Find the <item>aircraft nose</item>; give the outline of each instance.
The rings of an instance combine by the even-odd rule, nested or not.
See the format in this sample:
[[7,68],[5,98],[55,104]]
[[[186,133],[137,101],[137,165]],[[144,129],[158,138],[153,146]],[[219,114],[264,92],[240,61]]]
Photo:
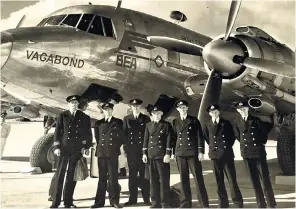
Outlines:
[[10,55],[12,48],[12,40],[11,35],[7,32],[3,31],[5,32],[1,32],[1,70],[7,61]]

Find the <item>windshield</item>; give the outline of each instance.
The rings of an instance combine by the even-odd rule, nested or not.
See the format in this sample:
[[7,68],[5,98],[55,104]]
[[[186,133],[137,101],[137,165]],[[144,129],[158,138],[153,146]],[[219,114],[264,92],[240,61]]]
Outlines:
[[70,14],[66,15],[60,15],[52,16],[48,18],[44,18],[37,26],[43,27],[50,26],[61,26],[72,27],[77,28],[77,29],[91,34],[109,37],[116,39],[113,22],[112,22],[111,18],[96,15],[92,14]]

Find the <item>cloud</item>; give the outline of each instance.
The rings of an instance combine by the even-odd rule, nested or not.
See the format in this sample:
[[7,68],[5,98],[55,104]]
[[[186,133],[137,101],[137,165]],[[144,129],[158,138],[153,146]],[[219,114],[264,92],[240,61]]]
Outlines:
[[[230,1],[165,1],[123,0],[122,7],[135,10],[153,15],[169,21],[173,21],[169,17],[170,11],[175,10],[182,11],[188,17],[188,21],[181,24],[182,26],[203,34],[213,37],[225,33],[225,29],[230,5]],[[280,1],[243,1],[240,10],[235,26],[250,25],[260,28],[282,43],[287,44],[290,48],[295,49],[295,1],[286,0]],[[87,1],[83,0],[41,0],[40,2],[10,14],[10,17],[1,21],[0,26],[1,30],[17,27],[16,26],[21,18],[25,13],[26,17],[21,27],[30,26],[35,26],[46,16],[52,12],[67,6],[74,5],[88,4],[89,1],[94,5],[103,5],[101,4],[116,6],[118,0],[101,1],[103,0],[91,0]]]

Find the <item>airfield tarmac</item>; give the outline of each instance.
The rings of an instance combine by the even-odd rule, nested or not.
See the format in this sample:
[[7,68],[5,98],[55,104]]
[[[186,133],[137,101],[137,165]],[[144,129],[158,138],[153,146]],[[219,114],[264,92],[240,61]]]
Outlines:
[[[53,173],[38,174],[34,175],[24,172],[30,167],[29,158],[31,148],[35,142],[43,133],[42,122],[12,122],[11,133],[7,141],[1,164],[1,208],[47,208],[52,203],[47,201],[48,195],[48,190]],[[276,157],[276,141],[268,141],[266,146],[267,150],[267,155],[271,178],[276,199],[279,208],[295,208],[296,196],[294,185],[275,185],[275,176],[281,173]],[[238,141],[234,146],[234,150],[236,158],[235,162],[238,181],[244,200],[245,208],[255,208],[257,207],[253,189],[240,155]],[[81,208],[89,208],[94,202],[94,198],[96,191],[98,178],[88,178],[84,181],[78,182],[74,194],[74,204]],[[207,146],[206,151],[205,159],[202,163],[205,183],[210,202],[210,208],[218,208],[215,179],[212,170],[211,163],[207,155]],[[119,179],[122,189],[120,196],[120,203],[125,203],[128,199],[128,179]],[[177,189],[179,186],[179,177],[175,162],[171,161],[171,185],[176,185]],[[195,192],[195,186],[192,179],[191,187],[193,194],[193,207],[197,207],[197,202]],[[147,208],[147,206],[141,205],[142,201],[141,195],[139,191],[138,205],[134,207]],[[107,196],[106,201],[106,207],[109,207],[109,201]],[[227,190],[229,195],[228,183],[226,181]],[[230,199],[230,207],[234,207]]]

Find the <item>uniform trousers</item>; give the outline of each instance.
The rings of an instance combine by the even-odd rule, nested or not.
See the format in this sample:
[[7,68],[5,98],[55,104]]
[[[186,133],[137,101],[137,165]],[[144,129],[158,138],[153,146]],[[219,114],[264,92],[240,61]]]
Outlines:
[[163,158],[159,159],[149,159],[149,172],[150,178],[151,198],[151,207],[156,208],[165,208],[169,207],[170,199],[170,165],[169,163],[165,163],[163,162]]
[[105,201],[107,186],[107,181],[109,177],[109,180],[110,188],[109,195],[110,205],[119,204],[119,200],[120,190],[118,182],[118,156],[114,156],[110,157],[98,157],[99,180],[98,183],[96,195],[95,200],[95,204],[105,205]]
[[228,179],[230,189],[231,197],[236,207],[240,208],[243,207],[243,200],[242,195],[238,186],[237,180],[236,177],[236,172],[235,168],[234,159],[232,158],[227,159],[223,158],[224,159],[212,159],[212,164],[217,184],[217,190],[219,203],[219,207],[221,208],[225,208],[229,207],[229,204],[228,197],[224,181],[224,174],[226,175],[227,181]]
[[202,167],[201,163],[198,159],[197,156],[178,156],[176,157],[178,169],[180,174],[181,186],[181,200],[180,207],[183,208],[188,208],[192,207],[192,196],[190,184],[189,173],[189,168],[194,177],[196,187],[197,197],[199,204],[203,207],[209,207],[209,204],[208,195],[205,187],[204,180],[202,173]]
[[[276,205],[275,199],[270,179],[268,166],[267,163],[266,158],[265,156],[258,159],[244,159],[244,163],[246,167],[248,173],[253,187],[254,188],[256,197],[257,205],[260,208],[264,208],[266,207],[266,203],[265,199],[266,197],[268,207],[274,208]],[[263,186],[264,190],[262,190],[261,181],[263,182]],[[265,197],[264,199],[264,195],[265,193]]]
[[[143,198],[145,202],[149,202],[150,200],[150,189],[149,180],[145,179],[145,165],[142,160],[142,155],[138,156],[130,155],[128,154],[127,156],[129,172],[129,191],[130,193],[129,202],[136,203],[137,203],[138,193],[138,188],[140,184]],[[138,172],[139,174],[139,179],[138,176]]]
[[64,179],[67,167],[68,164],[68,167],[65,184],[64,191],[64,205],[65,205],[69,206],[73,204],[73,195],[75,187],[77,182],[75,181],[74,180],[74,176],[76,165],[78,161],[81,157],[82,156],[81,152],[77,151],[79,152],[73,152],[76,154],[70,154],[72,155],[60,153],[62,154],[59,158],[58,167],[56,171],[56,174],[55,185],[53,189],[53,204],[51,205],[60,205],[61,201],[61,195],[62,197]]

